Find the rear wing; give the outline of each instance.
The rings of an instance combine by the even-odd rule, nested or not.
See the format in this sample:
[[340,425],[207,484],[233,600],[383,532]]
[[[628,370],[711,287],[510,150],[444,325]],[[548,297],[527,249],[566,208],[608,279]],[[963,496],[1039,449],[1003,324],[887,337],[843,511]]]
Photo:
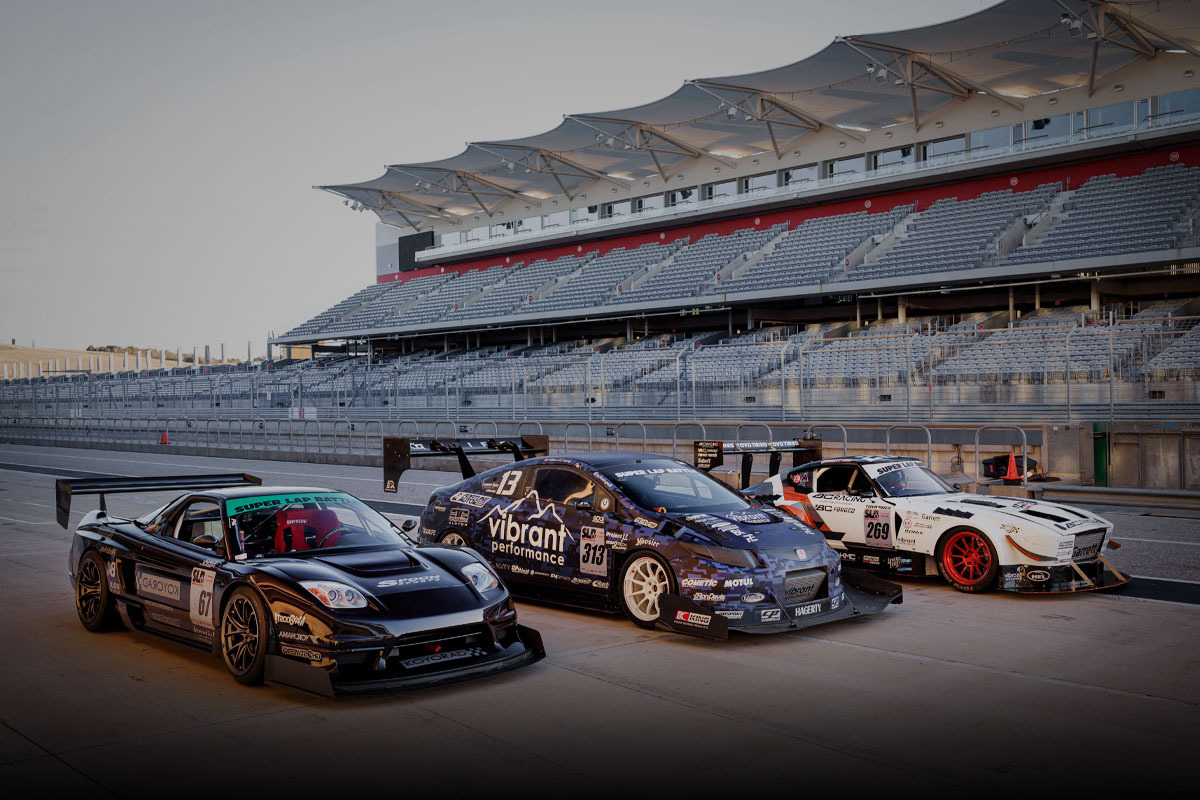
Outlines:
[[100,511],[107,514],[104,495],[115,493],[130,493],[181,490],[195,490],[246,485],[261,485],[261,478],[243,473],[177,476],[127,477],[80,479],[57,479],[56,484],[56,511],[57,521],[65,530],[68,526],[72,499],[73,495],[100,495]]
[[384,492],[395,493],[401,475],[410,469],[412,458],[446,456],[456,456],[463,478],[473,477],[476,473],[467,455],[492,455],[511,454],[515,462],[536,456],[549,454],[549,436],[533,434],[503,439],[414,439],[395,437],[384,437]]
[[725,442],[716,440],[694,442],[694,465],[699,469],[706,472],[725,463],[725,455],[741,455],[740,474],[741,479],[740,488],[744,489],[749,485],[754,454],[770,453],[769,474],[774,475],[779,471],[784,453],[792,453],[792,465],[796,466],[822,458],[821,440],[813,438],[774,441]]

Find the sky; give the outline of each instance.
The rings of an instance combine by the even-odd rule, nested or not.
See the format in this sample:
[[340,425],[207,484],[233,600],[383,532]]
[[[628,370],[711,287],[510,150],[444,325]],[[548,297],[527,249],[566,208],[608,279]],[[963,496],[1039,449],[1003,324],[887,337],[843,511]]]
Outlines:
[[63,348],[110,344],[185,350],[226,344],[230,355],[265,355],[268,332],[282,333],[374,280],[374,214],[351,212],[334,196],[311,187],[378,178],[386,164],[449,158],[469,141],[502,140],[555,128],[563,115],[635,106],[666,96],[687,79],[758,71],[808,57],[839,35],[895,30],[953,19],[993,4],[993,0],[725,0],[434,2],[381,1],[227,0],[0,0],[0,342]]

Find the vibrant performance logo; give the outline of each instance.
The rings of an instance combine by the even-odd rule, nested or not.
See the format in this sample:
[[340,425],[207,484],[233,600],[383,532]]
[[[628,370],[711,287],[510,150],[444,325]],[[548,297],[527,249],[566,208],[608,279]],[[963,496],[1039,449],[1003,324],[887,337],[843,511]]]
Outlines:
[[[563,553],[567,538],[574,539],[557,513],[552,502],[543,504],[536,490],[531,490],[526,496],[505,506],[496,506],[480,519],[488,525],[493,553],[505,554],[558,566],[565,566]],[[531,500],[532,512],[524,505]]]

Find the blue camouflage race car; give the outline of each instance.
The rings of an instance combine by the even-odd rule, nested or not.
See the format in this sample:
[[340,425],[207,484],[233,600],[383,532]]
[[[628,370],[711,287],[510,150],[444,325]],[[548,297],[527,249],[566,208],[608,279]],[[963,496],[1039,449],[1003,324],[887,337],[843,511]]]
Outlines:
[[420,541],[473,547],[501,573],[514,594],[624,613],[641,628],[663,627],[710,638],[726,638],[729,629],[759,634],[788,631],[882,609],[903,599],[900,586],[843,566],[820,532],[773,507],[764,507],[694,467],[668,457],[644,453],[616,452],[530,458],[484,472],[434,492],[420,520]]

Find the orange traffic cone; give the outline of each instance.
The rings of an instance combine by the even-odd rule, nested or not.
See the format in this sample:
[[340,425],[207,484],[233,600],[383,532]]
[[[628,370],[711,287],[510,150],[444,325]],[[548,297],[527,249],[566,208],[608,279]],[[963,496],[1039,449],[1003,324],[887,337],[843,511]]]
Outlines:
[[[165,430],[162,434],[160,444],[165,445],[171,444],[168,438],[168,434]],[[1010,469],[1011,472],[1011,466]]]
[[1010,452],[1010,455],[1006,474],[1004,477],[1005,482],[1012,481],[1019,482],[1021,479],[1018,473],[1014,454]]

